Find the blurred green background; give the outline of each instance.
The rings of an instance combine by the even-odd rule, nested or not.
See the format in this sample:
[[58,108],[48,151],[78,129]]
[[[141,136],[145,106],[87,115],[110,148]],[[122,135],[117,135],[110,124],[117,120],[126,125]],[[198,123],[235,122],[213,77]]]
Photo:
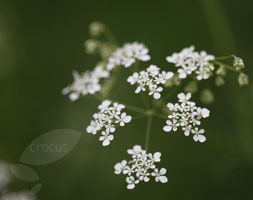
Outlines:
[[[200,50],[204,49],[210,53],[219,56],[234,53],[244,59],[247,72],[251,79],[253,74],[253,52],[252,39],[253,31],[252,20],[253,16],[252,1],[224,0],[202,0],[189,1],[185,0],[127,1],[112,0],[102,1],[90,0],[68,1],[0,0],[0,89],[1,93],[0,108],[0,159],[15,164],[24,150],[31,141],[40,135],[51,130],[62,128],[77,130],[84,132],[80,142],[67,157],[51,165],[33,167],[39,175],[43,186],[37,198],[43,200],[59,199],[63,200],[76,199],[230,199],[240,199],[249,200],[253,199],[253,84],[243,88],[238,86],[236,74],[228,75],[226,85],[220,88],[215,88],[215,103],[209,107],[212,116],[205,121],[207,140],[206,144],[197,144],[182,134],[164,134],[161,128],[165,121],[156,119],[152,128],[150,150],[162,152],[162,162],[160,166],[168,169],[169,184],[158,184],[152,181],[147,184],[139,184],[135,190],[128,192],[123,176],[113,175],[113,167],[115,163],[127,157],[126,150],[136,144],[144,144],[146,122],[145,118],[136,121],[118,131],[116,138],[108,148],[103,148],[97,138],[85,133],[85,129],[92,115],[97,109],[98,102],[89,97],[72,103],[66,97],[61,95],[61,89],[72,81],[72,70],[84,71],[93,67],[97,58],[85,55],[82,45],[88,37],[88,24],[93,21],[100,21],[107,24],[121,43],[136,41],[143,42],[149,47],[153,62],[159,66],[166,66],[165,56],[193,43]],[[131,86],[124,90],[125,81],[120,81],[113,94],[123,101],[128,102],[135,97],[135,106],[142,103],[135,95]],[[18,188],[29,188],[33,185],[16,180]]]

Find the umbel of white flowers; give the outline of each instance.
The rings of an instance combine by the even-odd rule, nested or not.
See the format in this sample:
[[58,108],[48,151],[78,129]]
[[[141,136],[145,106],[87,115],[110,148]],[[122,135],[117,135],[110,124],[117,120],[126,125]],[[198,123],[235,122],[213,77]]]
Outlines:
[[152,96],[156,99],[158,99],[162,96],[161,95],[160,93],[164,90],[162,89],[164,88],[159,85],[165,84],[168,80],[172,78],[174,74],[173,72],[160,71],[160,70],[161,69],[154,65],[150,65],[147,69],[139,72],[140,73],[135,72],[132,76],[128,77],[127,81],[132,85],[137,84],[138,86],[136,90],[135,89],[135,93],[139,93],[142,91],[150,90],[149,91],[148,95],[154,95]]
[[102,141],[102,145],[107,147],[114,138],[115,137],[111,134],[115,132],[116,128],[117,125],[122,126],[123,126],[131,121],[132,117],[125,112],[121,112],[125,107],[125,105],[117,103],[117,102],[112,103],[112,102],[108,100],[104,100],[98,107],[99,111],[98,113],[93,114],[93,119],[90,123],[90,124],[86,129],[88,133],[91,133],[95,135],[98,131],[102,131],[99,140]]
[[204,129],[199,129],[199,127],[197,127],[201,124],[201,120],[202,118],[206,118],[208,117],[210,112],[208,109],[204,108],[197,107],[195,102],[190,101],[191,95],[190,93],[184,94],[185,93],[182,93],[178,94],[178,103],[173,104],[168,102],[167,106],[172,113],[167,117],[170,118],[166,121],[166,125],[162,128],[166,132],[177,131],[179,126],[184,132],[184,136],[188,136],[193,133],[193,138],[196,142],[198,141],[202,143],[206,140],[206,137],[202,134],[205,132]]
[[154,177],[156,182],[166,183],[168,180],[166,176],[165,177],[166,171],[165,167],[160,169],[160,170],[156,167],[156,163],[159,163],[161,160],[161,153],[157,152],[153,154],[152,153],[148,153],[144,150],[142,149],[140,145],[135,145],[132,149],[128,149],[127,152],[131,157],[132,159],[128,161],[124,160],[119,163],[115,164],[114,168],[115,170],[115,174],[124,174],[128,177],[126,177],[127,187],[129,189],[134,189],[136,184],[137,184],[141,182],[149,182],[150,178],[150,177]]
[[69,86],[63,89],[62,93],[65,95],[69,94],[69,97],[71,101],[74,101],[78,99],[81,95],[94,94],[99,91],[101,90],[100,80],[103,78],[108,78],[110,73],[108,71],[104,70],[102,66],[96,66],[94,70],[90,71],[86,71],[85,73],[81,74],[75,71],[73,72],[74,82]]
[[114,52],[110,56],[106,65],[106,67],[99,66],[95,67],[95,69],[91,71],[87,71],[81,74],[74,71],[73,73],[74,81],[72,84],[62,90],[63,95],[69,95],[70,101],[76,101],[80,96],[84,96],[89,94],[92,95],[100,91],[102,87],[101,82],[102,79],[109,78],[110,74],[110,71],[116,67],[121,65],[127,68],[133,64],[138,60],[143,61],[147,61],[151,58],[147,51],[149,51],[144,44],[136,42],[131,43],[126,43],[123,47],[119,48]]
[[194,72],[196,75],[197,80],[208,79],[212,73],[213,67],[211,67],[209,61],[211,61],[215,59],[216,58],[212,55],[208,55],[205,51],[198,52],[194,51],[196,47],[192,46],[188,48],[185,48],[178,53],[175,53],[170,56],[167,57],[166,60],[171,63],[174,63],[176,67],[178,67],[177,71],[179,75],[179,77],[183,79]]
[[[182,130],[185,136],[192,135],[194,141],[202,143],[206,141],[205,132],[200,126],[203,118],[209,117],[210,111],[206,108],[198,107],[195,102],[191,101],[191,94],[198,90],[197,83],[203,80],[209,79],[212,75],[216,76],[216,85],[220,86],[225,83],[223,78],[226,76],[226,70],[228,69],[238,73],[238,82],[241,86],[249,84],[248,76],[241,71],[244,67],[244,63],[242,59],[233,55],[225,56],[225,59],[234,58],[233,67],[219,61],[224,59],[224,57],[215,58],[204,51],[195,51],[194,45],[183,49],[179,52],[166,57],[167,62],[174,64],[177,72],[163,71],[155,65],[151,65],[145,69],[140,71],[136,68],[133,69],[134,73],[128,77],[127,82],[137,86],[135,93],[139,93],[145,91],[155,99],[161,99],[161,93],[165,87],[178,87],[187,77],[190,81],[184,88],[185,92],[191,93],[178,93],[178,103],[167,103],[169,116],[163,129],[166,132]],[[107,37],[107,41],[101,41],[99,37],[108,35],[108,30],[106,26],[97,22],[90,25],[90,34],[92,38],[85,42],[86,52],[93,54],[98,53],[101,57],[101,66],[97,67],[92,71],[88,71],[82,74],[74,73],[74,82],[63,90],[63,94],[68,95],[72,102],[85,95],[94,94],[102,90],[103,79],[107,79],[114,73],[114,69],[121,67],[127,68],[132,67],[138,61],[149,61],[151,57],[148,49],[144,44],[136,42],[124,44],[123,46],[117,48],[117,42],[111,37]],[[132,158],[129,162],[125,160],[115,165],[115,174],[126,174],[127,189],[132,189],[141,181],[148,182],[153,176],[157,182],[167,183],[166,171],[165,167],[159,170],[155,165],[160,161],[161,153],[157,152],[153,154],[145,151],[138,144],[128,151]],[[94,134],[101,133],[100,140],[103,146],[108,146],[114,138],[113,134],[118,126],[123,126],[131,121],[132,117],[123,111],[126,105],[108,100],[104,100],[98,107],[99,111],[93,115],[93,118],[86,129],[88,133]],[[160,107],[153,107],[154,110],[144,110],[131,106],[133,110],[149,117],[146,138],[148,140],[151,115],[164,118],[162,114],[156,112]],[[202,91],[201,98],[202,102],[210,103],[214,99],[211,91],[206,89]],[[110,81],[106,85],[110,85]],[[147,141],[146,146],[149,146]]]
[[106,66],[109,71],[110,71],[116,67],[117,66],[122,65],[127,68],[129,67],[137,61],[135,60],[146,61],[150,60],[151,57],[150,56],[148,53],[149,51],[144,44],[136,42],[132,43],[128,43],[126,44],[121,48],[119,48],[109,57],[107,66]]

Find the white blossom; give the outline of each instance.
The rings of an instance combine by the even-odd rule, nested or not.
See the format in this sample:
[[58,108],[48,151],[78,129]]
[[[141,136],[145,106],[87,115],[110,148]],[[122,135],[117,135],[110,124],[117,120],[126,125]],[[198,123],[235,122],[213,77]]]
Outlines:
[[135,42],[133,43],[128,43],[123,46],[124,47],[119,48],[114,52],[112,54],[109,58],[108,60],[107,69],[110,70],[114,69],[117,66],[122,65],[127,68],[131,66],[133,64],[138,60],[142,61],[146,61],[150,60],[150,56],[148,53],[149,51],[145,45],[141,43]]
[[198,142],[198,141],[202,143],[206,141],[206,137],[202,134],[205,132],[204,129],[200,129],[196,127],[195,129],[192,129],[192,133],[194,134],[194,138],[193,136],[194,141]]
[[127,150],[128,154],[131,155],[132,159],[128,161],[124,160],[119,163],[115,164],[114,168],[115,170],[115,174],[123,174],[127,175],[126,180],[128,189],[134,189],[136,185],[140,182],[149,182],[149,181],[152,176],[154,177],[156,182],[166,183],[167,181],[167,177],[165,176],[166,172],[166,168],[161,168],[160,170],[156,167],[156,163],[159,163],[161,160],[161,153],[157,152],[153,154],[151,153],[147,153],[146,151],[142,149],[140,145],[136,145],[131,149]]
[[180,127],[184,131],[184,135],[188,137],[191,133],[195,136],[193,136],[194,141],[204,142],[207,138],[202,134],[204,133],[204,129],[199,129],[198,127],[201,123],[201,119],[209,117],[210,113],[209,109],[197,107],[195,102],[190,101],[191,95],[191,93],[183,94],[185,93],[181,93],[177,95],[178,97],[178,102],[180,102],[175,104],[169,103],[168,102],[167,106],[171,112],[171,114],[167,117],[170,118],[166,121],[166,125],[162,128],[166,132],[177,131],[178,127]]
[[158,182],[164,183],[168,182],[168,178],[165,176],[164,175],[166,174],[167,170],[165,168],[161,168],[160,171],[157,169],[154,170],[151,175],[155,177],[155,181]]
[[103,146],[108,146],[110,143],[114,138],[114,136],[110,134],[110,133],[109,129],[106,129],[106,131],[102,131],[101,134],[101,136],[99,138],[100,141],[104,141],[102,143]]
[[78,72],[74,71],[73,74],[74,80],[72,84],[62,90],[62,93],[65,95],[69,95],[69,97],[71,101],[75,101],[82,95],[94,94],[100,91],[101,89],[101,85],[100,80],[104,78],[108,78],[109,77],[109,73],[106,69],[105,71],[102,66],[96,66],[94,70],[85,72],[80,74]]
[[169,72],[161,71],[159,70],[161,69],[154,65],[150,65],[146,70],[141,71],[138,73],[136,72],[129,76],[127,80],[131,85],[137,84],[137,89],[136,87],[135,93],[141,93],[139,92],[148,90],[149,92],[148,94],[153,96],[155,99],[159,99],[161,96],[161,94],[159,94],[163,91],[163,87],[161,87],[161,85],[166,83],[166,81],[167,81],[173,77],[173,72]]
[[212,55],[208,55],[205,51],[197,52],[196,53],[195,48],[196,47],[192,46],[191,47],[185,48],[178,53],[174,53],[170,56],[167,56],[166,59],[169,62],[175,64],[175,65],[178,69],[177,71],[179,75],[179,78],[183,79],[190,75],[194,72],[198,80],[207,79],[209,78],[212,73],[211,70],[206,68],[207,65],[209,65],[209,61],[211,61],[215,59],[216,58]]
[[110,133],[114,133],[116,131],[117,125],[122,126],[123,126],[127,123],[129,123],[132,119],[132,117],[125,112],[121,112],[125,107],[125,105],[114,102],[114,103],[109,100],[105,100],[98,106],[99,112],[93,114],[93,118],[88,126],[87,125],[86,131],[94,135],[98,133],[97,132],[101,131],[101,135],[99,138],[100,141],[102,141],[103,146],[108,146],[110,143],[114,138],[114,136]]

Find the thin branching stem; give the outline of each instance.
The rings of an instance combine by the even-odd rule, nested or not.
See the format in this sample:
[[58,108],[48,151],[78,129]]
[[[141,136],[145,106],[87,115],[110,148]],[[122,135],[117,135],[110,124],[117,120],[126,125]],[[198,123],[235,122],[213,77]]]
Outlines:
[[216,57],[215,58],[216,61],[222,60],[226,60],[234,57],[234,55],[227,55],[229,56]]
[[154,113],[154,117],[155,116],[161,119],[167,119],[169,118],[165,115],[160,114],[158,113]]
[[[126,107],[126,109],[136,112],[141,114],[146,115],[147,111],[146,113],[146,110],[140,108],[135,106],[123,103],[121,104],[124,104]],[[119,101],[118,103],[120,103]]]
[[147,121],[146,138],[145,136],[145,150],[148,151],[150,138],[151,134],[151,130],[152,120],[152,115],[149,115]]
[[218,61],[212,61],[214,64],[221,65],[225,67],[226,69],[236,72],[238,72],[236,69],[231,66]]

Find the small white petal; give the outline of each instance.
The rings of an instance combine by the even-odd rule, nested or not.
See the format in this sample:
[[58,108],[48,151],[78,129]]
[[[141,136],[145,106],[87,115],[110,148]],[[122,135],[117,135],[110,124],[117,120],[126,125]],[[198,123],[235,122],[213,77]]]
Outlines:
[[154,92],[154,97],[155,99],[159,99],[161,97],[160,93],[156,92],[155,94]]
[[165,176],[161,176],[160,175],[159,180],[161,183],[165,183],[168,182],[168,178]]
[[172,130],[172,126],[164,126],[163,129],[165,132],[170,132]]

